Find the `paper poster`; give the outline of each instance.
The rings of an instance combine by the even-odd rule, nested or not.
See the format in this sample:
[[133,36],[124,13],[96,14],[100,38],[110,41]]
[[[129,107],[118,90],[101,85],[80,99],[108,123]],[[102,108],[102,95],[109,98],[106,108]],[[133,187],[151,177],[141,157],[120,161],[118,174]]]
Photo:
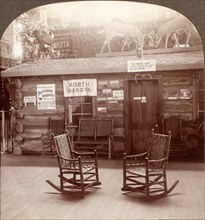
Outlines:
[[37,101],[38,109],[56,109],[56,103],[55,88],[55,84],[44,84],[40,85],[37,85]]
[[98,112],[101,113],[106,113],[107,112],[107,108],[105,107],[98,107]]
[[112,92],[112,90],[110,89],[103,89],[102,91],[103,95],[110,96],[111,96]]
[[156,71],[156,60],[128,60],[127,65],[127,71],[130,72],[141,72],[152,71]]
[[124,91],[122,90],[113,90],[113,99],[122,100],[124,99]]
[[24,97],[24,101],[25,107],[26,107],[28,103],[34,103],[32,104],[36,105],[36,96],[26,96]]
[[119,80],[110,80],[110,84],[111,88],[119,88],[120,87],[119,82]]
[[98,89],[104,89],[108,87],[108,81],[104,81],[106,80],[102,81],[98,81]]
[[192,92],[188,89],[180,89],[180,98],[183,99],[188,99],[192,98]]

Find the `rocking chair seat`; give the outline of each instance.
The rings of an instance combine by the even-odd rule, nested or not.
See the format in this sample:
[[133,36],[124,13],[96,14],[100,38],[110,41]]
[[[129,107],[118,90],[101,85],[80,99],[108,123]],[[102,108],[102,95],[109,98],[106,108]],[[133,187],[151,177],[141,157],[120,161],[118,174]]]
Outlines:
[[[80,168],[80,166],[78,164],[74,166],[70,166],[70,164],[64,164],[63,166],[62,164],[62,169],[66,169],[67,170],[71,173],[78,173]],[[83,173],[88,172],[96,168],[96,166],[90,165],[82,165],[81,168],[83,172]]]
[[[128,173],[133,174],[146,178],[146,168],[144,167],[143,167],[136,169],[132,168],[128,169],[127,170]],[[163,169],[159,169],[155,170],[157,169],[152,170],[154,169],[150,169],[148,170],[149,174],[150,175],[154,175],[159,174],[163,172]]]

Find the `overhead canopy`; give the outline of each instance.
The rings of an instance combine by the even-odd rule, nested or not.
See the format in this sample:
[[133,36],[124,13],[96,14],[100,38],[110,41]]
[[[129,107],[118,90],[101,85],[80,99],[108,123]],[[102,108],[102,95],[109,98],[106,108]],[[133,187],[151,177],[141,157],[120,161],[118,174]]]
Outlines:
[[[108,56],[99,55],[99,57],[87,58],[58,59],[45,59],[39,60],[32,62],[24,63],[9,69],[2,71],[1,76],[4,77],[36,76],[55,75],[87,74],[91,74],[112,73],[123,73],[127,72],[127,62],[130,60],[139,60],[134,53],[124,56],[111,56],[111,54],[107,54]],[[180,51],[179,53],[176,47],[176,51],[172,49],[172,53],[164,51],[164,53],[157,53],[157,49],[154,53],[150,53],[146,52],[143,57],[143,60],[156,60],[156,71],[169,70],[204,69],[204,57],[203,50],[198,50],[190,51],[185,49]]]

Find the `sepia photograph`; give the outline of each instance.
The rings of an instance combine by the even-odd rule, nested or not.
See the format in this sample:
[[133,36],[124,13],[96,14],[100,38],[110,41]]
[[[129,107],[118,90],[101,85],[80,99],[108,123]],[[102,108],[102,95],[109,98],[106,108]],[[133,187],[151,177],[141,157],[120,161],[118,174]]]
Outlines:
[[108,1],[30,0],[0,0],[0,76],[1,90],[0,108],[1,192],[1,220],[67,219],[92,220],[130,219],[141,220],[176,219],[205,220],[204,112],[204,54],[205,0],[164,0]]

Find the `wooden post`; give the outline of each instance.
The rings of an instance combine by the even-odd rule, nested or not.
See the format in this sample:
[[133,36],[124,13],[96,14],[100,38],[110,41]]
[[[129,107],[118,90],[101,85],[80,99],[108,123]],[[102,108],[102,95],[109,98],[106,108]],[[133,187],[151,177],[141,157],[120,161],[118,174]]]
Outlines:
[[3,152],[4,153],[6,148],[5,133],[5,111],[3,110],[1,111],[2,115],[2,147],[1,152]]

